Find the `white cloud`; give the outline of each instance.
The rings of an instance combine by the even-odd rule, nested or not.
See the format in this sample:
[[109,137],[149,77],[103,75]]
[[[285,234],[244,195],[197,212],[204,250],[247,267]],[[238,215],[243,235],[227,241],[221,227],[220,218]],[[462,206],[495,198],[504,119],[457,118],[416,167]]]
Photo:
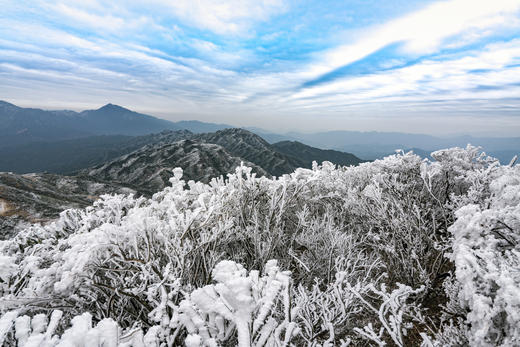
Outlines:
[[434,52],[447,41],[457,35],[462,35],[466,43],[480,38],[491,33],[498,28],[514,26],[519,26],[518,15],[520,8],[520,1],[516,0],[453,0],[434,3],[421,10],[378,26],[371,29],[356,33],[356,40],[326,52],[320,61],[310,66],[302,75],[312,78],[359,60],[390,44],[400,42],[404,43],[405,53],[414,54],[421,54]]
[[160,3],[168,8],[181,20],[186,23],[221,34],[243,34],[247,32],[255,22],[268,20],[271,16],[285,11],[287,7],[282,0],[177,0],[173,1],[161,0],[155,0],[151,3]]
[[301,107],[324,108],[342,105],[343,109],[348,109],[349,105],[378,103],[385,102],[399,102],[403,105],[421,102],[427,103],[431,99],[442,100],[499,99],[517,97],[520,87],[515,85],[520,83],[520,40],[514,40],[508,43],[492,44],[488,45],[483,51],[473,52],[467,52],[466,56],[457,58],[441,57],[435,60],[431,59],[410,66],[383,72],[360,76],[353,76],[328,83],[304,89],[290,96],[287,101]]
[[107,31],[118,31],[125,27],[126,24],[124,19],[110,15],[98,15],[61,3],[57,3],[51,7],[54,11],[68,19],[70,23],[83,27],[86,26],[91,28],[100,29]]

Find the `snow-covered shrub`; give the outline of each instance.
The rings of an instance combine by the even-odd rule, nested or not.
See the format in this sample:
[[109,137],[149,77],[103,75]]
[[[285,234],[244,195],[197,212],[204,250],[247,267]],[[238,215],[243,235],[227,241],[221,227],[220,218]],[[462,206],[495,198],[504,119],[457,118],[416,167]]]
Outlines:
[[179,320],[186,328],[191,340],[198,341],[205,346],[216,346],[227,341],[242,347],[253,346],[270,346],[287,345],[298,332],[297,326],[292,320],[290,296],[290,273],[280,271],[275,260],[266,262],[264,274],[261,278],[258,271],[254,270],[249,273],[239,264],[231,261],[221,261],[214,269],[213,276],[217,283],[194,290],[189,297],[181,302]]
[[277,345],[345,346],[371,343],[395,345],[413,344],[438,345],[471,343],[475,345],[518,344],[519,237],[520,173],[517,167],[502,166],[472,146],[433,152],[434,161],[422,160],[412,153],[401,153],[355,167],[338,168],[327,162],[274,179],[256,178],[249,168],[240,167],[225,179],[215,179],[209,184],[182,181],[182,171],[176,168],[170,186],[148,199],[129,196],[105,196],[86,210],[66,210],[55,222],[45,226],[34,225],[19,232],[13,239],[0,242],[0,311],[6,324],[0,325],[0,337],[25,342],[44,329],[31,327],[32,321],[52,320],[52,312],[63,312],[49,336],[49,345],[56,345],[69,330],[100,337],[99,329],[114,331],[115,345],[126,346],[130,343],[200,346],[240,344],[244,346]]
[[425,321],[420,313],[419,308],[412,304],[407,304],[407,299],[412,295],[416,295],[422,291],[424,287],[414,290],[408,286],[397,283],[397,288],[391,292],[387,291],[386,286],[382,284],[380,290],[371,284],[367,289],[383,300],[378,309],[373,306],[363,298],[359,291],[359,285],[350,290],[372,311],[378,316],[381,327],[378,332],[374,331],[372,322],[362,328],[354,328],[354,331],[365,338],[370,340],[376,343],[380,346],[384,346],[387,344],[384,338],[385,332],[390,337],[393,343],[397,346],[405,346],[405,338],[408,332],[413,326],[412,321],[421,322]]
[[122,347],[126,346],[139,347],[157,346],[160,342],[153,334],[153,328],[145,335],[141,329],[122,330],[115,321],[109,318],[101,320],[94,327],[91,314],[87,313],[74,317],[71,321],[71,325],[60,335],[55,332],[63,313],[60,309],[51,312],[49,322],[46,314],[39,314],[32,317],[26,316],[18,316],[18,311],[11,311],[3,315],[0,319],[0,344],[29,347],[67,347],[71,346],[78,347],[98,346],[115,347]]
[[479,204],[471,204],[461,207],[456,213],[457,220],[450,228],[454,239],[451,257],[456,267],[455,275],[461,287],[459,293],[460,304],[469,311],[467,315],[467,322],[470,328],[468,337],[470,344],[482,346],[511,346],[520,344],[520,173],[520,167],[502,167],[491,176],[492,180],[488,187],[490,194],[488,198],[481,200]]
[[[364,262],[361,257],[355,259],[341,258],[335,259],[335,280],[324,283],[316,279],[315,283],[308,289],[300,283],[294,295],[295,315],[301,330],[297,340],[299,345],[348,345],[357,336],[353,336],[354,329],[359,325],[363,315],[365,298],[373,283],[379,283],[383,276],[377,276],[374,271],[379,265],[377,259],[371,262]],[[352,290],[354,284],[356,291]]]

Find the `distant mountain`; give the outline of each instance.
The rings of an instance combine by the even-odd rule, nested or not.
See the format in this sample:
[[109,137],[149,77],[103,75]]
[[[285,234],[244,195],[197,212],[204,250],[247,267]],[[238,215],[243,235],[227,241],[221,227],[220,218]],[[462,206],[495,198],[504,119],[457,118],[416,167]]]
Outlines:
[[[187,121],[173,122],[138,113],[116,105],[108,104],[96,110],[88,110],[80,112],[68,111],[47,111],[36,109],[19,107],[0,100],[0,147],[13,147],[24,144],[40,142],[49,142],[74,139],[98,135],[126,135],[135,136],[156,133],[166,130],[186,129],[196,134],[212,132],[230,128],[231,126],[224,124],[207,123],[196,121]],[[502,163],[506,163],[515,155],[520,154],[520,137],[510,138],[500,138],[461,136],[443,138],[422,134],[413,134],[394,132],[378,132],[332,131],[312,133],[302,133],[294,132],[283,134],[277,134],[257,128],[248,128],[270,143],[285,141],[297,141],[307,145],[323,149],[332,149],[352,153],[358,157],[367,160],[381,158],[392,153],[397,149],[416,148],[428,153],[440,149],[457,146],[464,147],[469,143],[480,146],[489,154],[498,158]]]
[[173,175],[172,168],[181,167],[185,173],[182,179],[208,182],[214,177],[224,176],[228,173],[233,172],[241,162],[253,168],[253,171],[260,175],[269,175],[263,168],[232,155],[221,146],[210,143],[206,143],[190,140],[182,140],[177,142],[148,145],[131,153],[115,159],[105,164],[82,171],[80,175],[98,180],[125,185],[145,194],[150,195],[169,185],[169,180]]
[[260,130],[254,131],[272,143],[283,140],[298,141],[311,146],[323,149],[332,149],[352,153],[358,157],[367,160],[378,159],[393,153],[398,149],[416,148],[419,153],[430,153],[436,150],[453,147],[464,147],[468,144],[481,146],[486,153],[499,159],[503,164],[509,162],[514,155],[520,154],[520,137],[501,138],[464,136],[440,137],[422,134],[413,134],[394,132],[368,132],[346,131],[334,131],[311,133],[304,133],[292,132],[284,134],[273,134]]
[[300,167],[312,167],[312,162],[315,161],[320,164],[324,161],[328,161],[343,166],[357,165],[363,161],[351,153],[347,153],[334,150],[324,150],[309,146],[296,141],[283,141],[272,144],[272,146],[279,152],[296,159]]
[[85,127],[91,134],[100,134],[109,135],[113,134],[124,135],[141,135],[159,132],[163,130],[170,129],[176,130],[181,129],[172,122],[132,111],[117,105],[108,104],[98,109],[83,111],[77,115],[78,123]]
[[233,171],[241,162],[252,167],[254,172],[261,176],[278,176],[292,172],[299,167],[311,167],[313,159],[319,162],[326,160],[342,165],[356,165],[362,161],[352,154],[335,151],[327,151],[321,150],[297,143],[271,145],[260,137],[246,130],[234,128],[222,130],[212,133],[194,134],[181,141],[175,141],[177,132],[165,132],[160,135],[165,139],[171,139],[147,145],[135,151],[95,167],[83,170],[80,174],[103,181],[126,185],[134,189],[147,194],[152,194],[168,185],[173,174],[172,169],[180,166],[184,171],[185,178],[197,181],[207,182],[214,177],[223,176]]
[[95,136],[77,139],[51,142],[37,142],[18,146],[0,147],[0,171],[10,171],[18,173],[43,172],[49,172],[61,174],[73,174],[83,169],[100,165],[135,151],[146,145],[151,145],[171,143],[184,139],[190,139],[201,142],[214,143],[222,146],[232,155],[253,163],[263,168],[271,175],[277,176],[294,171],[298,167],[310,167],[313,159],[320,163],[325,160],[342,165],[356,164],[358,159],[352,159],[352,154],[336,152],[333,156],[329,152],[308,146],[301,148],[301,152],[285,153],[283,148],[271,145],[257,135],[243,129],[226,129],[213,133],[194,134],[188,130],[164,131],[160,133],[134,137],[130,136],[112,135]]
[[142,135],[159,132],[163,130],[174,130],[181,129],[172,122],[135,112],[116,105],[108,104],[96,110],[88,110],[80,112],[68,111],[47,111],[39,109],[22,108],[0,100],[0,147],[11,146],[36,142],[64,140],[97,135]]
[[8,237],[7,233],[12,232],[17,224],[21,222],[46,222],[55,218],[64,210],[70,208],[82,208],[92,204],[100,195],[112,193],[125,194],[135,193],[134,190],[111,183],[101,183],[91,178],[62,176],[51,174],[34,174],[20,175],[9,173],[0,173],[0,239]]
[[39,109],[21,108],[6,102],[0,100],[0,146],[17,145],[31,142],[61,139],[71,139],[91,135],[88,129],[78,125],[77,113],[69,111],[44,111]]

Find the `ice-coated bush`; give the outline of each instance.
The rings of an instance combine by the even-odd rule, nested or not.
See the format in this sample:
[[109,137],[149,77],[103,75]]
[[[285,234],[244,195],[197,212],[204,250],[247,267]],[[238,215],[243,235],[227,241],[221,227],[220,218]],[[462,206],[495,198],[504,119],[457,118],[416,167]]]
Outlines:
[[471,204],[460,207],[456,212],[457,221],[449,228],[453,236],[452,252],[450,256],[456,267],[455,274],[460,286],[458,298],[461,306],[468,310],[467,321],[469,328],[468,340],[470,344],[482,346],[509,346],[520,345],[520,173],[519,166],[513,167],[502,167],[493,174],[489,187],[489,197],[476,204]]
[[0,340],[4,345],[35,346],[357,346],[369,345],[426,346],[466,345],[483,346],[520,345],[520,170],[515,166],[502,166],[472,146],[433,152],[434,161],[423,160],[412,153],[401,153],[358,166],[338,168],[327,162],[274,179],[258,178],[245,166],[226,178],[215,179],[209,184],[182,181],[182,170],[176,168],[170,186],[149,199],[129,196],[104,196],[86,210],[67,210],[49,226],[34,225],[19,232],[14,238],[0,242]]

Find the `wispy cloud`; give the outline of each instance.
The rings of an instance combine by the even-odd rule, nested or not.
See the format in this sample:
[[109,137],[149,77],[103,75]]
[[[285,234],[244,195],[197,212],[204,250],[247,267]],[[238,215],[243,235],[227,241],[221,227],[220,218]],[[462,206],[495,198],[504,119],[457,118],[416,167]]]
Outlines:
[[[355,32],[356,38],[353,42],[339,46],[326,52],[318,62],[310,66],[307,72],[310,77],[322,74],[357,61],[393,43],[402,43],[403,54],[418,55],[437,52],[443,45],[452,46],[456,42],[468,44],[490,35],[500,29],[512,27],[518,28],[520,24],[518,13],[520,9],[520,2],[515,0],[498,0],[494,1],[482,0],[453,0],[434,3],[419,11],[368,29],[359,30]],[[463,42],[459,41],[462,34]]]
[[280,13],[286,10],[287,6],[280,0],[201,0],[197,1],[187,0],[166,1],[164,0],[152,0],[151,3],[156,3],[161,5],[168,9],[182,22],[204,29],[210,30],[218,34],[231,34],[238,35],[247,33],[255,23],[266,21],[272,16]]
[[343,93],[349,94],[348,99],[354,101],[364,100],[368,102],[373,102],[382,97],[407,96],[421,95],[425,97],[431,96],[437,98],[440,93],[456,97],[459,92],[463,91],[467,92],[481,85],[507,86],[520,81],[520,66],[516,66],[520,61],[520,40],[514,40],[508,43],[490,44],[482,50],[465,52],[465,56],[460,58],[453,58],[448,55],[423,60],[412,65],[364,75],[345,78],[322,85],[304,89],[292,95],[293,98],[317,98],[321,95],[336,95],[340,98]]

